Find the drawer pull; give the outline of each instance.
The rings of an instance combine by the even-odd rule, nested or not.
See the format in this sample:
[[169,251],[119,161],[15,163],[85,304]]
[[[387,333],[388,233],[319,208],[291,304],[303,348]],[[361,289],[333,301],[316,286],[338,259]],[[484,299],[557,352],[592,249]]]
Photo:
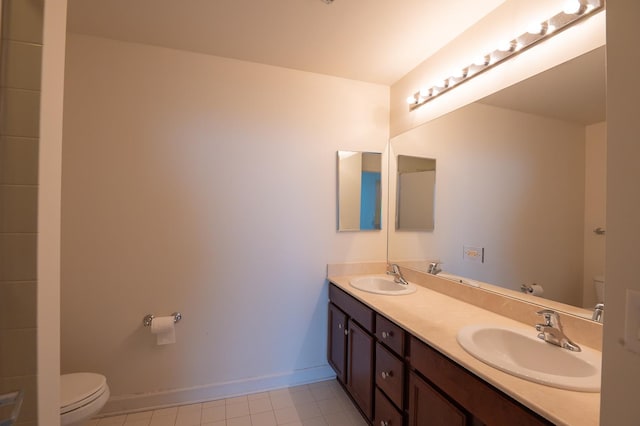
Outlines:
[[387,371],[389,372],[382,371],[381,374],[382,379],[386,379],[385,380],[389,377],[392,377],[393,375],[392,371]]
[[349,330],[348,329],[344,329],[344,334],[347,335],[349,334]]
[[389,338],[393,336],[393,332],[391,331],[388,332],[384,331],[381,334],[383,339],[385,339]]
[[343,325],[340,323],[338,323],[338,328],[341,329],[343,328]]

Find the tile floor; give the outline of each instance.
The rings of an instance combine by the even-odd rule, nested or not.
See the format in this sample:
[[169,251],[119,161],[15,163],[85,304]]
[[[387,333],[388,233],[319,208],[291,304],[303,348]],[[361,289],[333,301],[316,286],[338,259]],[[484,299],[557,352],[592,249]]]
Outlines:
[[282,425],[295,426],[363,426],[367,424],[339,384],[333,380],[283,389],[202,403],[90,420],[89,426],[276,426]]

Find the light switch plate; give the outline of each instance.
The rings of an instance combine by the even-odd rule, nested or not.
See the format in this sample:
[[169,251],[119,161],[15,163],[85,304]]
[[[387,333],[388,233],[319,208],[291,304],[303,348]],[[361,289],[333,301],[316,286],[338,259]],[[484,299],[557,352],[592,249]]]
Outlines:
[[625,348],[630,351],[640,354],[640,291],[638,291],[627,289],[626,296],[625,336]]
[[484,261],[484,248],[480,247],[467,246],[463,246],[463,260],[481,263],[485,262]]

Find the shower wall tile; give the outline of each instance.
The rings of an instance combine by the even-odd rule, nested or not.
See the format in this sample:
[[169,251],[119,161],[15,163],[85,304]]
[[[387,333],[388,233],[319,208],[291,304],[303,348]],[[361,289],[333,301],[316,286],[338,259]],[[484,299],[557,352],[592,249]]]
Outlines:
[[37,230],[37,204],[38,190],[37,186],[11,185],[0,185],[0,232],[7,233],[35,233]]
[[34,375],[36,372],[36,364],[37,360],[36,353],[36,328],[30,328],[26,329],[18,329],[0,330],[0,339],[3,343],[0,347],[0,373],[3,377]]
[[40,92],[21,89],[4,88],[3,91],[1,111],[2,126],[1,131],[2,135],[31,137],[35,138],[39,136],[39,122]]
[[37,301],[37,285],[35,281],[29,282],[0,282],[0,300],[7,301],[11,303],[0,303],[1,307],[0,312],[0,329],[31,328],[36,327],[37,321],[37,311],[36,307]]
[[3,45],[2,54],[3,59],[6,63],[2,70],[0,84],[4,87],[16,88],[34,90],[40,90],[41,78],[41,68],[42,46],[38,44],[28,43],[16,41],[8,41]]
[[0,184],[13,185],[36,185],[38,182],[38,157],[39,147],[37,138],[2,136],[0,139]]
[[0,234],[0,281],[36,281],[36,256],[37,234]]
[[28,42],[42,44],[43,40],[43,24],[44,0],[4,0],[2,34],[3,39]]
[[24,393],[24,398],[20,414],[17,425],[23,425],[23,422],[29,422],[37,419],[37,375],[28,375],[26,376],[13,376],[0,379],[0,393],[5,393],[17,390],[22,390]]
[[37,347],[37,287],[36,274],[37,210],[40,96],[44,0],[3,0],[2,5],[2,27],[0,73],[0,304],[0,393],[21,389],[26,393],[17,425],[25,426],[38,424],[37,411],[37,377],[36,373]]

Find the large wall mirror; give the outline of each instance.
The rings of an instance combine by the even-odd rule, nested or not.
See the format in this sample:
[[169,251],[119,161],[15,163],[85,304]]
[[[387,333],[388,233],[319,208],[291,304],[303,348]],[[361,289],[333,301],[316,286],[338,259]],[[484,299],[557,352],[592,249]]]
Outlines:
[[381,153],[349,151],[338,151],[337,156],[338,204],[338,231],[346,231],[381,230],[381,211],[382,207],[381,192]]
[[[577,58],[393,138],[390,143],[390,171],[398,170],[395,161],[399,154],[437,159],[438,177],[435,205],[437,225],[432,232],[399,232],[389,226],[389,261],[405,262],[425,271],[430,261],[440,260],[444,272],[473,279],[517,292],[524,285],[538,284],[543,290],[542,297],[576,307],[592,309],[598,300],[593,278],[604,275],[605,222],[606,132],[605,105],[605,46]],[[484,259],[464,259],[463,247],[484,248]],[[390,197],[395,197],[395,187],[390,183]],[[388,217],[396,217],[392,210]]]

